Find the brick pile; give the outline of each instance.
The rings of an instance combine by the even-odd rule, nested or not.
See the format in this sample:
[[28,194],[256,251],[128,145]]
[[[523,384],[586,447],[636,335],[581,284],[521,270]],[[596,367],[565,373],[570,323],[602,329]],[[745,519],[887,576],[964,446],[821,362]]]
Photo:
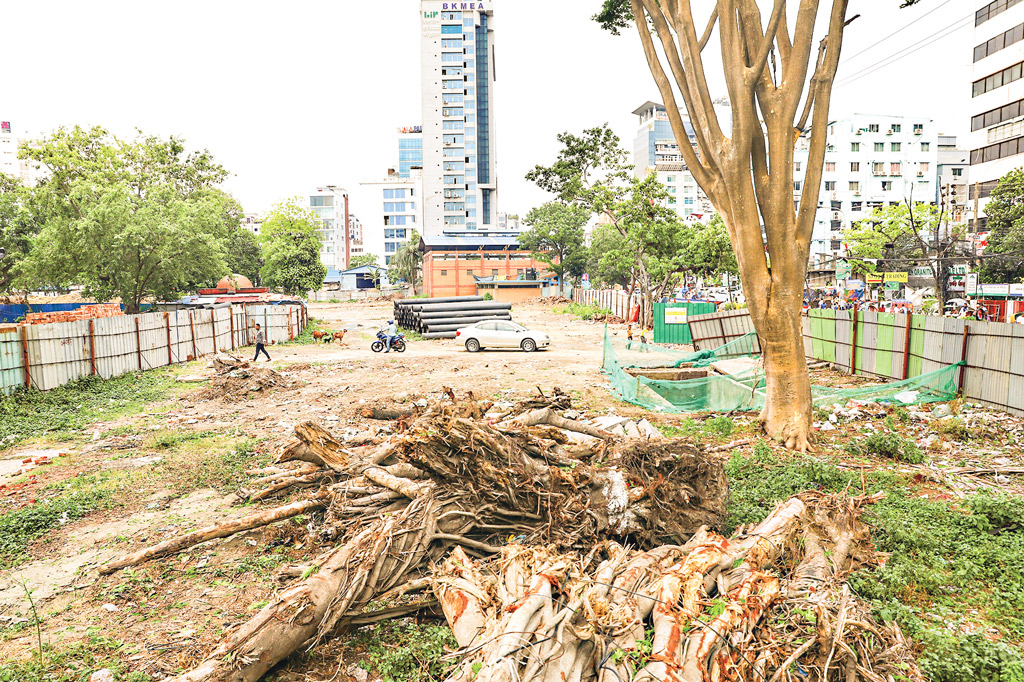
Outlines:
[[121,316],[123,313],[119,304],[100,304],[98,305],[84,306],[72,311],[67,311],[27,313],[25,324],[44,324]]

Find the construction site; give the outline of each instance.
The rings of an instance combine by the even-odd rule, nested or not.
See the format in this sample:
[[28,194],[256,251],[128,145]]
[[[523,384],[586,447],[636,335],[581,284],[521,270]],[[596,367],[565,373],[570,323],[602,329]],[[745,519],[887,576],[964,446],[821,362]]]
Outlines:
[[[742,327],[690,319],[690,345],[641,343],[593,308],[551,299],[510,304],[358,302],[198,313],[121,322],[126,341],[104,357],[96,350],[58,360],[61,372],[36,372],[32,352],[50,342],[38,331],[0,411],[0,682],[411,681],[599,682],[995,680],[1023,680],[1024,606],[1024,422],[1009,397],[973,399],[960,367],[979,372],[980,360],[912,361],[911,320],[891,349],[906,348],[903,360],[869,361],[855,339],[846,357],[832,317],[833,358],[821,359],[822,321],[808,321],[808,355],[814,394],[816,440],[812,454],[790,453],[760,432],[758,340]],[[507,319],[552,337],[547,350],[468,350],[453,338],[463,324]],[[405,353],[374,353],[370,343],[391,318],[405,331]],[[250,318],[267,320],[269,363],[251,361]]]

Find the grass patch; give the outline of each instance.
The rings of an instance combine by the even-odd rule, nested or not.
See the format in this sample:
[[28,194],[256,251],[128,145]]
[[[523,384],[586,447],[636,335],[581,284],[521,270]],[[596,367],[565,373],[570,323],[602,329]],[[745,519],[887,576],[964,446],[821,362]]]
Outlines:
[[912,440],[905,438],[894,432],[874,432],[861,442],[850,441],[847,445],[847,451],[856,456],[868,454],[908,463],[919,464],[924,461],[924,453]]
[[[921,665],[932,682],[977,679],[1024,682],[1024,662],[1019,645],[1024,639],[1024,532],[1018,523],[1024,510],[1024,500],[982,493],[966,499],[961,507],[917,496],[911,481],[883,471],[865,475],[866,492],[884,491],[887,497],[868,507],[865,516],[878,550],[889,553],[889,560],[877,569],[860,571],[850,576],[851,589],[871,603],[878,618],[895,621],[922,646]],[[805,458],[781,459],[765,444],[751,456],[734,455],[727,466],[732,498],[727,522],[729,531],[738,524],[760,521],[781,501],[806,489],[858,493],[861,489],[860,473],[844,472],[830,463]],[[992,627],[1006,642],[994,642],[979,635],[962,634]]]
[[42,652],[34,652],[32,658],[21,661],[5,661],[0,667],[0,682],[81,682],[88,679],[92,672],[105,668],[110,669],[116,682],[148,682],[152,679],[148,674],[140,672],[127,672],[121,662],[123,658],[136,652],[137,648],[109,637],[103,636],[94,630],[88,633],[84,641],[60,648],[44,645]]
[[577,317],[584,320],[590,320],[599,315],[610,315],[611,311],[597,304],[582,304],[575,302],[571,302],[564,306],[559,306],[552,309],[555,314],[566,314]]
[[94,376],[88,376],[50,391],[43,392],[33,389],[22,389],[9,396],[0,398],[0,447],[8,447],[29,439],[51,434],[65,434],[70,431],[79,430],[96,421],[105,421],[142,411],[147,404],[169,398],[175,385],[173,372],[155,370],[141,373],[132,373],[107,380]]
[[108,504],[124,475],[119,472],[103,472],[74,478],[44,488],[40,493],[40,499],[35,503],[0,515],[0,568],[8,568],[28,560],[27,548],[31,543],[59,526],[83,517]]
[[256,477],[245,473],[246,470],[269,466],[274,458],[267,452],[257,452],[257,440],[247,439],[233,444],[208,443],[200,450],[193,451],[193,457],[177,456],[164,461],[152,470],[153,476],[166,484],[168,482],[180,491],[190,491],[205,488],[212,488],[224,493],[234,491]]
[[688,417],[673,425],[662,425],[657,427],[666,438],[686,438],[699,444],[707,440],[717,441],[728,437],[736,431],[737,425],[730,417],[724,415],[708,418],[702,423]]
[[425,682],[447,678],[450,671],[458,665],[456,660],[440,661],[441,657],[458,648],[450,629],[446,626],[429,623],[420,624],[410,620],[386,621],[361,629],[352,639],[353,644],[366,651],[369,661],[360,661],[359,666],[368,670],[375,669],[384,682]]
[[400,327],[398,327],[399,333],[404,334],[407,341],[423,341],[424,339],[422,335],[418,332]]
[[333,334],[333,330],[329,330],[322,328],[325,322],[319,319],[310,317],[306,326],[294,339],[283,341],[276,344],[279,346],[304,345],[312,345],[318,343],[312,336],[314,331],[324,331]]

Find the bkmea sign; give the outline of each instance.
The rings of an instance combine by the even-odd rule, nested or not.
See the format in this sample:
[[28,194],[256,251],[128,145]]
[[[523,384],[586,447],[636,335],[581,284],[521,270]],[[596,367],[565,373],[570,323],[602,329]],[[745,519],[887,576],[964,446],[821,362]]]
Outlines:
[[[452,11],[469,10],[486,11],[485,2],[443,2],[439,3],[441,11]],[[437,18],[439,11],[423,11],[424,18],[429,19]]]

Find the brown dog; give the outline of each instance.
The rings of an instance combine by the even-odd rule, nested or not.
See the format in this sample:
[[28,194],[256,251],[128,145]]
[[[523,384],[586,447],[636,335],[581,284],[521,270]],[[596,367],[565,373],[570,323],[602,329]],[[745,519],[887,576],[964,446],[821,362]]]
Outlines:
[[338,342],[341,347],[347,347],[343,340],[346,333],[348,329],[344,329],[333,334],[333,340]]

